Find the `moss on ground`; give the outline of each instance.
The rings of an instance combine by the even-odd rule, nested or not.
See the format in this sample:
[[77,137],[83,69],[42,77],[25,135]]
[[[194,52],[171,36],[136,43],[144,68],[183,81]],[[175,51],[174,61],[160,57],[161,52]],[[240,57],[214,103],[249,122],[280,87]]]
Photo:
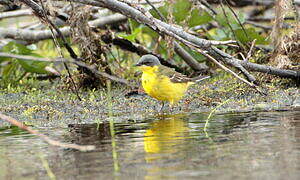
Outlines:
[[[91,90],[79,92],[83,101],[78,100],[75,94],[70,91],[58,88],[59,83],[52,83],[46,81],[42,82],[35,82],[35,85],[27,85],[15,87],[10,87],[0,90],[0,112],[7,114],[29,124],[37,126],[58,127],[66,127],[67,124],[82,123],[91,123],[105,121],[108,117],[110,111],[115,121],[120,122],[150,116],[157,113],[160,105],[157,101],[145,95],[137,95],[129,97],[124,96],[130,91],[125,87],[114,87],[111,92],[112,99],[110,100],[106,90]],[[226,74],[222,74],[193,86],[188,92],[184,99],[175,108],[165,113],[194,112],[209,112],[219,104],[229,99],[229,101],[221,106],[217,111],[218,113],[229,112],[236,112],[270,110],[280,110],[290,108],[296,100],[300,98],[299,88],[289,82],[283,82],[276,79],[267,83],[265,82],[261,84],[261,89],[268,94],[263,96],[251,88]],[[112,105],[111,110],[109,105],[110,101]]]

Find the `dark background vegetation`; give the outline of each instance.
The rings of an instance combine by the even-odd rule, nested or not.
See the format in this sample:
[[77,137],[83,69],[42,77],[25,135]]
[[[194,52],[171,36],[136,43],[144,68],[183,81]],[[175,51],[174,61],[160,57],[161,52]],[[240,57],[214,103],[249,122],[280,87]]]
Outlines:
[[0,2],[0,88],[23,86],[29,86],[44,81],[57,82],[64,87],[74,90],[100,88],[107,86],[107,80],[133,88],[138,86],[137,80],[140,74],[133,65],[142,54],[153,54],[158,56],[163,64],[189,76],[195,76],[201,74],[209,74],[213,76],[223,71],[230,73],[251,87],[257,88],[263,83],[279,78],[289,79],[289,83],[299,83],[300,44],[299,9],[300,2],[296,0],[256,0],[252,1],[244,0],[177,0],[165,1],[161,0],[135,1],[130,0],[120,1],[111,0],[103,1],[82,1],[78,0],[64,1],[21,0],[23,1],[4,0]]

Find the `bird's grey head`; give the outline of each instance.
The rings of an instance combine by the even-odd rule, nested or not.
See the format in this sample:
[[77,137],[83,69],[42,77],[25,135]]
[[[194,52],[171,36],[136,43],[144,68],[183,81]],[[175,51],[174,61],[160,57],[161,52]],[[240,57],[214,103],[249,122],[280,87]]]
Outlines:
[[150,67],[161,65],[160,61],[159,60],[156,56],[148,54],[149,55],[145,55],[140,58],[136,65],[137,66],[144,66],[142,65],[148,66],[152,66]]

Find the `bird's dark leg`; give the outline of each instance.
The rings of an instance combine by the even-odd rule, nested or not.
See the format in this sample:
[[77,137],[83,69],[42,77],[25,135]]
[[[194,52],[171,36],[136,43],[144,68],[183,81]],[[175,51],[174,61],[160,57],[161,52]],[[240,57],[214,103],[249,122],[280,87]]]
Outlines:
[[170,103],[169,106],[169,110],[172,111],[173,111],[174,104],[172,103]]
[[165,103],[166,102],[162,101],[162,105],[159,111],[160,112],[163,110]]

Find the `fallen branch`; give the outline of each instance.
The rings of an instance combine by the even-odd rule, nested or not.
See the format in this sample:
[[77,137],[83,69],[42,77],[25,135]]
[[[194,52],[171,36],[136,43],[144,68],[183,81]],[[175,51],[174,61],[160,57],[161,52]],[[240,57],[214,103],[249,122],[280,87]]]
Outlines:
[[[235,61],[240,64],[245,68],[251,71],[261,72],[264,73],[274,75],[285,78],[289,78],[293,79],[297,81],[300,81],[300,71],[289,70],[281,69],[270,66],[253,63],[241,60],[234,58],[234,62]],[[217,50],[218,52],[224,56],[227,54],[220,50]]]
[[245,23],[248,24],[249,24],[262,29],[266,31],[268,31],[272,29],[272,26],[265,25],[258,23],[248,20],[246,20]]
[[13,118],[0,113],[0,119],[1,119],[10,123],[30,133],[37,136],[46,142],[51,145],[60,147],[64,148],[68,148],[75,149],[81,151],[91,151],[95,149],[95,146],[91,145],[80,145],[68,143],[64,143],[59,141],[54,140],[47,136],[43,134],[36,130],[34,130],[20,122]]
[[[273,17],[250,17],[245,20],[250,21],[252,21],[259,22],[257,21],[262,22],[270,22],[275,20],[275,18]],[[284,20],[295,20],[295,18],[293,17],[285,17]]]
[[[0,37],[5,38],[11,38],[17,40],[23,40],[33,42],[49,39],[53,38],[52,34],[50,30],[30,30],[26,29],[8,28],[0,28]],[[109,25],[120,22],[124,21],[128,18],[120,14],[114,14],[105,17],[99,18],[95,20],[89,22],[90,27],[104,28]],[[60,30],[65,37],[67,37],[71,34],[69,25],[68,27],[64,27],[60,28]],[[54,33],[55,37],[59,37],[57,33]]]
[[265,65],[261,65],[259,64],[253,63],[246,61],[244,61],[236,59],[236,61],[246,68],[247,69],[251,71],[255,71],[265,73],[274,75],[285,78],[289,78],[294,79],[299,82],[300,82],[300,71],[298,71],[282,69],[277,68]]
[[31,56],[25,55],[9,54],[11,53],[0,52],[0,57],[16,58],[17,59],[36,61],[47,62],[63,62],[64,59],[62,58],[51,59],[47,58],[42,58]]
[[33,15],[33,14],[30,9],[20,9],[22,10],[9,11],[5,12],[1,12],[0,15],[0,20],[6,18],[18,17],[23,16],[28,16]]
[[[262,29],[266,31],[272,30],[272,26],[265,25],[251,21],[247,20],[244,22],[247,24],[249,24]],[[285,29],[293,28],[293,26],[289,24],[284,22],[282,25],[282,28]]]

